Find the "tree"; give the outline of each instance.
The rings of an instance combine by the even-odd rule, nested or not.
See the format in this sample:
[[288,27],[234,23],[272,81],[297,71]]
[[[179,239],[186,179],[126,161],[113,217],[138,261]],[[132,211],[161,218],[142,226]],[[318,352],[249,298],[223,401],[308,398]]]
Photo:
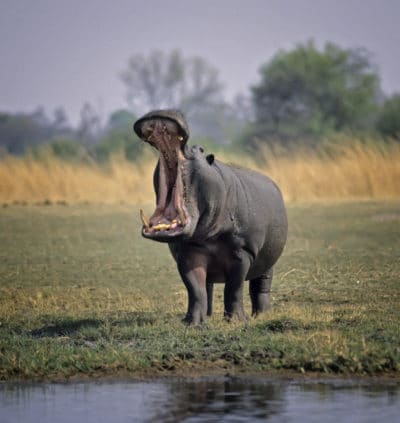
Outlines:
[[281,51],[268,63],[260,69],[261,79],[260,83],[252,88],[252,97],[256,120],[256,131],[259,136],[272,136],[288,139],[306,135],[317,135],[330,131],[339,131],[347,129],[358,130],[368,128],[371,124],[371,119],[377,108],[377,97],[379,93],[379,79],[376,71],[370,61],[368,53],[362,49],[343,49],[331,43],[327,43],[322,51],[318,50],[311,41],[289,52]]
[[113,112],[110,116],[107,125],[106,130],[108,131],[119,130],[127,132],[132,132],[133,123],[135,122],[137,118],[133,113],[128,110],[120,109]]
[[71,131],[70,130],[68,122],[68,118],[64,108],[60,107],[59,107],[54,110],[53,115],[53,121],[52,125],[55,131],[59,133]]
[[109,117],[104,134],[94,149],[95,156],[101,161],[107,161],[112,155],[122,153],[129,160],[134,161],[141,157],[143,150],[144,144],[134,133],[132,127],[136,119],[134,114],[127,110],[122,109],[114,112]]
[[38,108],[33,112],[29,114],[21,113],[14,114],[0,113],[0,147],[7,153],[19,155],[25,153],[28,148],[33,148],[46,141],[51,137],[51,128],[42,108]]
[[75,134],[73,129],[69,126],[67,117],[64,109],[60,107],[55,109],[52,118],[48,118],[42,106],[30,113],[0,113],[0,149],[11,154],[23,154],[30,150],[34,150],[44,144],[48,144],[52,142],[66,141],[76,139]]
[[78,138],[83,141],[87,145],[94,144],[98,139],[100,135],[101,129],[101,120],[98,114],[95,109],[90,103],[86,102],[83,106],[80,113],[80,122],[79,127],[77,131]]
[[146,57],[138,53],[129,59],[128,68],[120,75],[127,88],[127,97],[128,103],[136,113],[141,114],[151,109],[172,108],[178,108],[188,115],[192,114],[220,101],[222,86],[218,79],[218,74],[217,70],[200,57],[184,58],[178,49],[166,54],[157,50]]
[[382,106],[381,110],[379,114],[376,126],[378,131],[383,135],[389,137],[395,138],[400,140],[400,94],[395,94],[387,99]]

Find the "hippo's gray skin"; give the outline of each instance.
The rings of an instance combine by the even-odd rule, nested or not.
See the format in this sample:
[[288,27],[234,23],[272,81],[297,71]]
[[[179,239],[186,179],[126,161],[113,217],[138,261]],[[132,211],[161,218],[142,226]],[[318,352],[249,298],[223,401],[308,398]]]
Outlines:
[[281,194],[274,182],[265,176],[253,171],[219,162],[211,155],[205,156],[202,147],[185,145],[189,135],[187,124],[182,114],[177,111],[164,110],[149,112],[135,123],[134,129],[140,138],[154,146],[161,153],[154,175],[154,187],[157,199],[156,210],[149,219],[140,211],[143,223],[142,234],[145,238],[167,243],[176,262],[181,277],[188,291],[188,309],[184,321],[190,324],[198,324],[204,321],[206,315],[212,315],[213,282],[225,282],[224,297],[224,314],[226,318],[236,317],[245,318],[243,306],[243,285],[245,280],[250,280],[249,288],[252,306],[252,314],[256,316],[270,307],[270,291],[274,265],[281,254],[287,238],[287,218]]

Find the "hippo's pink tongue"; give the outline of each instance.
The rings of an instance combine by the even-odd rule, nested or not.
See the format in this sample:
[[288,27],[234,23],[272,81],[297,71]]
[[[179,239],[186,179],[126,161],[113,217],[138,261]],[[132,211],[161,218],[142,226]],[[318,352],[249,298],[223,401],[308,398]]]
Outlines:
[[156,118],[147,120],[143,123],[141,129],[144,139],[158,150],[160,154],[159,162],[157,199],[156,210],[149,219],[141,212],[142,221],[146,231],[150,233],[156,231],[169,231],[186,225],[186,218],[183,205],[184,199],[184,188],[181,170],[181,166],[186,159],[181,151],[183,138],[179,135],[178,128],[175,122],[167,119]]

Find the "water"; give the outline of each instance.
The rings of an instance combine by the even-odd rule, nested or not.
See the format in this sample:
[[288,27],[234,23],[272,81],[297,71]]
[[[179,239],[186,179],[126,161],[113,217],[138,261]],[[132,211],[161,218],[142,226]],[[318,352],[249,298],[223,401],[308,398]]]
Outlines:
[[292,382],[255,379],[219,378],[221,379],[169,380],[146,382],[98,382],[51,384],[0,384],[0,423],[7,423],[56,423],[83,422],[87,423],[156,422],[321,422],[327,423],[364,422],[400,422],[400,384],[395,382],[383,384],[349,381]]

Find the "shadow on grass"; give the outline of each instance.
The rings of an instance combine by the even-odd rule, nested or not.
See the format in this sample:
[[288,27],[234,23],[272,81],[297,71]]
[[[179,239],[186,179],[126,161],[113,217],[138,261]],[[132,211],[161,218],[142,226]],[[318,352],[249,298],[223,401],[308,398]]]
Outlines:
[[114,326],[136,326],[140,327],[154,324],[158,321],[160,321],[160,315],[158,315],[154,312],[129,312],[122,314],[114,314],[107,316],[106,320],[110,322]]
[[307,325],[300,321],[289,317],[282,317],[284,318],[275,319],[257,324],[257,328],[260,330],[266,330],[275,333],[283,333],[289,331],[306,330],[314,328],[312,325]]
[[106,315],[102,318],[95,319],[95,318],[78,319],[68,318],[61,320],[54,321],[40,328],[31,331],[30,335],[35,338],[54,337],[70,336],[84,329],[98,329],[105,326],[118,327],[140,327],[155,324],[158,320],[157,315],[152,312],[131,312],[127,313],[114,313],[110,315]]
[[36,338],[47,337],[51,337],[68,336],[73,334],[83,328],[98,328],[102,323],[102,321],[98,319],[79,319],[77,320],[68,319],[54,323],[51,323],[40,328],[35,330],[31,331],[31,335]]

